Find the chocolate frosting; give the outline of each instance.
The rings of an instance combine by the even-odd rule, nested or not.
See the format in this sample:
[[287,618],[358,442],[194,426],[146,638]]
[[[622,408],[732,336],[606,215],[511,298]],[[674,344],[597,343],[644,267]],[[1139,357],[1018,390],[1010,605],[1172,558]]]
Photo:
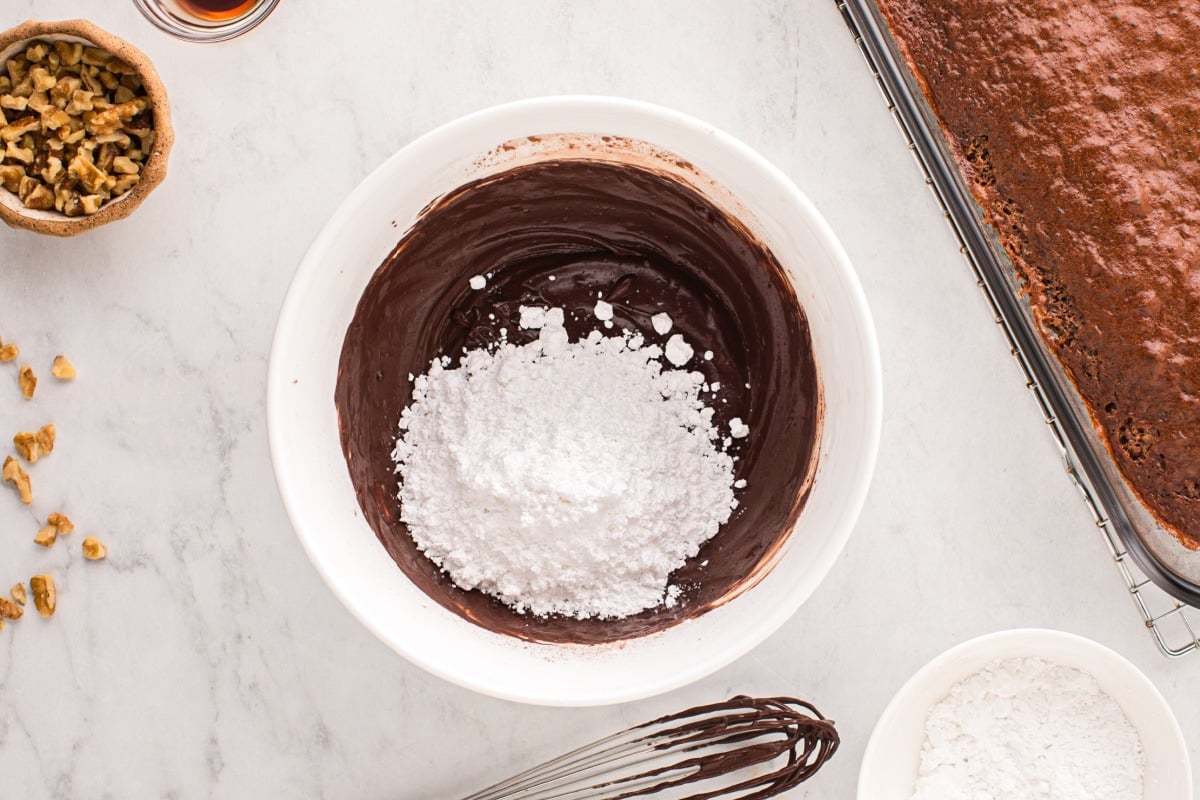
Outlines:
[[[788,536],[806,498],[816,459],[821,399],[807,322],[782,266],[742,225],[681,180],[638,167],[581,159],[563,159],[519,167],[466,184],[429,205],[368,283],[344,340],[335,394],[343,451],[364,516],[403,573],[440,605],[488,629],[536,642],[607,643],[656,632],[723,603],[760,579]],[[401,411],[412,399],[411,375],[425,372],[433,358],[493,343],[505,328],[510,341],[525,343],[537,334],[517,327],[519,305],[561,306],[573,341],[598,326],[592,311],[599,291],[614,308],[614,334],[624,328],[643,333],[649,343],[666,340],[653,331],[650,316],[665,311],[697,352],[688,367],[721,384],[714,421],[722,431],[735,416],[749,424],[750,436],[733,444],[737,476],[749,482],[738,494],[739,507],[717,535],[671,577],[683,591],[679,603],[614,621],[521,615],[486,594],[459,589],[418,550],[401,518],[393,451]],[[488,274],[486,289],[471,290],[469,278]]]
[[[833,721],[824,717],[811,703],[791,697],[757,698],[739,695],[725,702],[696,707],[638,726],[647,732],[643,740],[661,750],[680,751],[682,760],[634,775],[613,784],[625,798],[653,794],[708,780],[720,779],[719,783],[689,796],[686,800],[707,800],[735,796],[745,800],[762,800],[782,794],[814,776],[837,751],[841,740]],[[660,779],[657,783],[645,785],[652,776]],[[641,789],[624,789],[640,785]]]
[[[737,696],[727,701],[693,708],[648,722],[581,748],[468,797],[466,800],[503,797],[545,796],[540,790],[552,784],[556,797],[579,796],[619,799],[652,796],[682,797],[686,800],[715,800],[719,798],[762,800],[782,794],[813,777],[837,751],[841,740],[835,726],[809,703],[790,697],[757,698]],[[581,769],[579,764],[586,763],[600,768]]]

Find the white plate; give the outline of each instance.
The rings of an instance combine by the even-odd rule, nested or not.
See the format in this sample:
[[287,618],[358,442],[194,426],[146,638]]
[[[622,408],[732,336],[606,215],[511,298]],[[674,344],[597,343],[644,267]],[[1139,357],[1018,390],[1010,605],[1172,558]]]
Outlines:
[[1187,747],[1181,730],[1168,704],[1148,678],[1126,659],[1098,643],[1073,634],[1043,629],[1017,629],[981,636],[950,649],[924,666],[903,686],[888,705],[873,732],[863,757],[858,787],[858,800],[910,800],[918,775],[926,721],[930,708],[947,696],[952,686],[979,671],[988,661],[1014,657],[1037,657],[1092,674],[1102,689],[1118,703],[1140,735],[1145,755],[1145,800],[1191,800],[1193,793],[1192,775]]
[[[279,318],[268,375],[268,423],[273,463],[281,494],[300,541],[335,594],[372,632],[398,652],[433,673],[480,692],[519,701],[564,705],[611,704],[664,692],[703,677],[747,652],[785,622],[816,589],[842,550],[860,510],[875,463],[881,419],[881,375],[875,333],[861,288],[840,244],[817,211],[790,180],[750,148],[705,123],[664,108],[613,98],[564,97],[529,100],[485,110],[441,127],[406,146],[361,182],[317,237],[299,267]],[[470,180],[532,161],[583,153],[562,150],[555,134],[589,134],[600,148],[601,135],[644,141],[667,152],[653,159],[664,169],[677,170],[676,162],[688,162],[713,181],[712,201],[736,214],[770,248],[789,272],[808,317],[826,407],[817,474],[806,507],[772,571],[753,589],[699,618],[645,638],[594,647],[530,644],[480,628],[430,601],[392,562],[361,515],[340,446],[333,396],[343,337],[366,283],[429,201]],[[539,138],[505,150],[501,144],[534,136]]]

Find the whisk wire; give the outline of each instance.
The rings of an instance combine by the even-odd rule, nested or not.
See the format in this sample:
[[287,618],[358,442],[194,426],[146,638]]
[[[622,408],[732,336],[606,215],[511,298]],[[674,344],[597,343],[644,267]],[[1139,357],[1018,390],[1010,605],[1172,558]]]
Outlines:
[[671,792],[683,800],[714,800],[721,797],[748,800],[770,797],[807,779],[835,753],[839,742],[835,727],[810,704],[790,698],[756,699],[740,696],[730,700],[663,717],[584,746],[470,796],[464,800],[618,800]]

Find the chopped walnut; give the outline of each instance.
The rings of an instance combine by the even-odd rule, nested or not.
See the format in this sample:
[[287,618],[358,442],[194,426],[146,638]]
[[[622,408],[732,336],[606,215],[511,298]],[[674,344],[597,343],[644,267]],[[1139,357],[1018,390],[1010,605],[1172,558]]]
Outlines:
[[119,178],[113,188],[114,194],[122,194],[132,188],[140,180],[139,175],[125,175]]
[[106,51],[100,48],[84,46],[82,56],[82,60],[85,65],[94,66],[107,66],[115,57]]
[[18,372],[18,382],[25,399],[32,399],[36,390],[37,382],[37,378],[32,369],[29,365],[23,365]]
[[78,88],[71,92],[68,102],[64,109],[69,116],[80,116],[85,112],[91,112],[94,108],[94,101],[95,93],[86,90]]
[[35,433],[27,432],[20,432],[14,435],[13,441],[19,455],[29,463],[36,463],[39,458],[49,454],[53,451],[56,439],[56,427],[52,424],[45,426]]
[[0,345],[0,362],[10,362],[16,359],[19,355],[19,347],[14,344],[10,343],[8,344]]
[[110,177],[91,160],[91,155],[85,151],[76,156],[70,161],[67,170],[69,176],[78,180],[81,185],[90,193],[94,193],[100,191],[105,187],[105,183]]
[[40,123],[37,116],[29,115],[16,120],[0,128],[0,139],[10,144],[20,139],[28,133],[36,131],[40,128]]
[[5,597],[0,596],[0,618],[15,620],[19,619],[23,615],[24,611],[21,606]]
[[56,426],[52,424],[46,424],[35,433],[21,432],[13,436],[14,444],[21,456],[30,463],[34,463],[41,457],[49,454],[53,451],[56,441]]
[[49,515],[47,520],[48,524],[55,526],[60,534],[64,535],[68,535],[74,531],[75,527],[72,521],[65,515],[58,512],[54,512]]
[[114,173],[125,175],[136,175],[140,170],[140,166],[129,158],[124,156],[116,156],[113,160],[112,166]]
[[56,426],[52,423],[50,423],[37,430],[36,439],[44,454],[49,455],[53,450],[56,442],[57,432]]
[[17,195],[27,208],[38,210],[49,210],[54,208],[55,200],[53,191],[45,185],[25,177]]
[[0,474],[4,482],[11,483],[18,491],[21,501],[27,505],[32,503],[32,494],[29,476],[21,467],[18,461],[9,455],[5,460]]
[[51,373],[55,378],[65,381],[73,380],[77,375],[77,371],[71,362],[64,355],[57,355],[54,360],[51,369]]
[[35,543],[44,547],[50,547],[56,542],[58,534],[58,528],[53,525],[47,525],[39,530],[34,539]]
[[104,559],[107,554],[107,547],[94,537],[86,537],[82,543],[82,549],[86,559],[94,561]]
[[51,617],[56,611],[56,591],[53,579],[50,575],[44,574],[31,576],[29,582],[34,598],[35,605],[41,617]]
[[7,190],[15,194],[19,191],[20,181],[25,177],[25,173],[22,167],[15,165],[0,165],[0,184]]
[[35,90],[28,96],[28,109],[39,114],[51,105],[46,91],[40,90]]
[[0,108],[15,111],[25,111],[28,106],[28,97],[19,97],[9,94],[4,94],[0,96]]
[[83,44],[78,42],[70,42],[58,40],[53,43],[54,49],[60,59],[60,63],[65,66],[73,66],[79,64],[81,60],[83,51]]
[[16,195],[28,209],[55,210],[68,216],[91,215],[137,185],[155,141],[152,106],[142,80],[133,66],[105,50],[76,43],[35,41],[3,64],[0,84],[0,186]]
[[61,159],[55,156],[48,156],[46,159],[46,166],[38,173],[47,184],[54,184],[62,174],[64,170]]
[[90,215],[96,213],[104,202],[104,198],[98,194],[84,195],[79,197],[79,207],[84,215]]
[[19,432],[13,436],[14,445],[18,453],[27,463],[35,463],[43,454],[41,446],[37,439],[37,434],[29,432]]
[[34,91],[39,92],[47,91],[53,88],[58,80],[43,67],[35,67],[30,74]]
[[12,587],[11,592],[11,596],[19,605],[24,606],[27,601],[27,596],[24,584],[19,582]]
[[34,152],[32,148],[25,148],[21,147],[15,142],[8,142],[4,154],[4,158],[11,161],[19,162],[26,165],[32,164],[34,160]]
[[43,43],[39,43],[28,48],[25,55],[28,61],[32,63],[39,63],[50,53],[50,47],[48,43]]

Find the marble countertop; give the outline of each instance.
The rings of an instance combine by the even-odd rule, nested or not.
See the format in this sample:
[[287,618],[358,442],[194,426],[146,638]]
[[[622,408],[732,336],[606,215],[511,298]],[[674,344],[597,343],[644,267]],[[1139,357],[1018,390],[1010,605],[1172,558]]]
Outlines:
[[[33,470],[37,500],[30,510],[0,491],[0,586],[48,570],[60,580],[59,613],[49,622],[30,615],[0,632],[0,798],[445,798],[491,782],[563,749],[664,712],[742,692],[795,694],[813,700],[840,724],[844,748],[796,797],[849,798],[871,726],[901,682],[937,652],[975,635],[1009,627],[1048,626],[1079,633],[1114,648],[1145,670],[1174,707],[1200,765],[1200,655],[1171,662],[1156,652],[1082,503],[1066,477],[1023,380],[833,3],[826,0],[685,0],[373,2],[285,0],[264,27],[229,45],[190,45],[171,40],[146,24],[127,1],[6,0],[0,23],[85,15],[149,52],[172,96],[177,136],[169,177],[132,219],[67,242],[0,229],[0,329],[44,374],[56,352],[71,356],[81,373],[71,386],[45,380],[36,400],[0,402],[0,431],[54,421],[61,446]],[[276,491],[268,458],[263,399],[268,350],[277,309],[304,248],[347,192],[387,156],[432,126],[500,101],[553,93],[606,93],[658,102],[710,121],[758,149],[790,175],[825,214],[858,269],[874,312],[884,363],[885,413],[879,466],[861,521],[841,560],[809,603],[768,642],[733,665],[684,690],[626,706],[581,710],[529,708],[480,696],[430,677],[375,640],[331,595],[297,544]],[[66,508],[81,530],[48,552],[30,543],[40,514]],[[77,542],[91,532],[109,543],[107,563],[84,562]]]

